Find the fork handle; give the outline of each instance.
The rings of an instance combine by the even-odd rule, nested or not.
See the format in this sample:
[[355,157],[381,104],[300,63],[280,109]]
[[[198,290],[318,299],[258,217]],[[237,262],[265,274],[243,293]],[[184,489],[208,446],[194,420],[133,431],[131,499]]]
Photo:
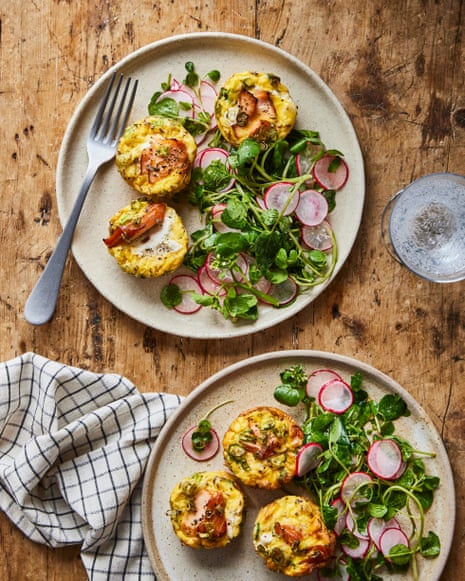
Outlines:
[[71,244],[75,228],[87,193],[101,164],[94,165],[90,161],[79,192],[72,209],[71,213],[53,252],[36,284],[31,292],[25,305],[24,316],[29,323],[35,325],[42,325],[50,321],[55,311],[62,278],[67,257]]

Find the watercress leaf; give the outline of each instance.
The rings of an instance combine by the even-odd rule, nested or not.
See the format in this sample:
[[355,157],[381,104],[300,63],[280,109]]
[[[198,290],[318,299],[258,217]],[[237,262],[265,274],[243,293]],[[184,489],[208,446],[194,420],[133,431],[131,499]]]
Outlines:
[[203,420],[200,420],[197,427],[198,431],[203,432],[209,432],[211,429],[211,425],[210,421],[206,419],[201,419]]
[[218,255],[225,258],[230,257],[245,250],[248,245],[247,239],[241,233],[231,232],[226,232],[218,235],[216,239],[215,248]]
[[397,419],[402,416],[409,416],[410,414],[407,405],[400,395],[396,394],[385,394],[381,399],[378,404],[378,410],[380,415],[387,421],[393,421]]
[[440,478],[436,476],[432,476],[426,475],[423,481],[423,485],[425,489],[433,491],[434,490],[439,486],[440,482]]
[[387,511],[387,507],[385,505],[381,504],[369,503],[368,509],[369,511],[370,516],[374,517],[375,518],[382,518],[386,515]]
[[258,142],[252,139],[245,139],[240,145],[237,152],[238,158],[238,166],[242,167],[249,164],[257,158],[261,151],[261,148]]
[[397,544],[392,547],[389,552],[389,557],[390,561],[396,565],[401,567],[406,565],[410,562],[412,554],[411,550],[406,546],[402,544]]
[[321,507],[321,512],[325,524],[331,531],[336,525],[338,515],[338,511],[336,508],[326,504]]
[[163,287],[160,294],[160,299],[165,307],[172,308],[178,305],[182,302],[182,292],[178,285],[174,284],[168,284]]
[[427,536],[421,538],[420,543],[420,551],[422,555],[427,558],[435,558],[440,554],[441,550],[441,545],[439,537],[433,532],[429,531]]
[[275,388],[274,394],[274,398],[279,402],[285,405],[292,407],[296,406],[297,404],[301,402],[305,394],[304,391],[293,386],[288,384],[281,384]]
[[177,102],[173,99],[168,97],[164,97],[158,101],[151,104],[149,113],[152,115],[158,115],[170,118],[177,118],[179,114],[179,108]]
[[254,247],[257,264],[261,267],[266,269],[271,267],[274,263],[274,260],[281,247],[281,237],[278,232],[274,231],[269,232],[265,231],[260,234],[256,239]]
[[247,207],[242,203],[235,200],[229,200],[222,214],[222,220],[227,226],[240,229],[245,227],[247,224]]
[[424,511],[428,510],[432,504],[434,499],[434,496],[432,491],[428,490],[424,490],[420,492],[416,491],[415,495],[417,499],[420,503]]
[[288,264],[288,258],[286,250],[284,248],[280,248],[277,253],[275,259],[275,263],[278,268],[282,269],[286,269]]
[[267,270],[266,273],[266,279],[272,283],[272,284],[277,285],[284,282],[288,279],[289,276],[287,271],[285,270],[279,270],[275,269],[273,270]]
[[351,388],[354,392],[360,390],[362,386],[363,381],[363,377],[361,373],[362,372],[357,371],[351,376],[350,381]]
[[224,301],[225,312],[234,318],[244,318],[254,320],[258,316],[257,299],[254,295],[248,294],[241,294],[233,297],[227,296]]
[[214,82],[218,82],[221,76],[221,75],[220,71],[216,70],[212,70],[208,72],[207,75],[210,80]]
[[298,364],[287,368],[280,373],[281,380],[285,383],[291,384],[296,387],[305,387],[308,380],[308,376],[301,364]]
[[268,210],[264,210],[261,214],[261,219],[264,225],[267,226],[272,227],[276,222],[279,217],[279,213],[278,210],[274,209],[266,209]]
[[221,190],[227,186],[231,179],[231,175],[224,163],[219,160],[214,160],[202,171],[202,178],[205,188],[212,191],[217,191]]

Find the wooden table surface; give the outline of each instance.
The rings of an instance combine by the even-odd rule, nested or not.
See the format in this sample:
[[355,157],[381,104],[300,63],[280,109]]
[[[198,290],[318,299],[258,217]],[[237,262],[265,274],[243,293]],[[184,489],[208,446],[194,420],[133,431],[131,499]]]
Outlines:
[[[440,433],[448,451],[456,483],[457,517],[453,547],[442,579],[452,581],[465,567],[465,391],[463,387],[465,351],[464,282],[441,286],[415,277],[391,258],[382,241],[379,225],[382,209],[392,194],[415,178],[436,171],[465,172],[465,40],[462,3],[456,0],[366,0],[358,3],[345,0],[217,0],[203,4],[193,0],[159,2],[41,0],[18,2],[0,1],[1,210],[0,355],[3,361],[30,350],[67,364],[102,372],[117,372],[130,378],[142,391],[164,391],[187,394],[204,379],[233,362],[269,351],[288,349],[315,349],[346,355],[375,366],[405,387],[422,405]],[[175,34],[220,31],[249,35],[284,49],[312,68],[333,90],[353,122],[365,158],[367,195],[361,229],[350,257],[331,286],[304,311],[269,330],[231,340],[207,340],[180,338],[148,327],[119,312],[94,289],[70,255],[67,263],[56,313],[48,325],[33,328],[22,317],[26,299],[52,251],[61,229],[57,211],[55,183],[58,151],[71,114],[94,82],[113,64],[140,47]],[[52,550],[26,540],[4,514],[0,514],[0,580],[85,580],[78,547]]]

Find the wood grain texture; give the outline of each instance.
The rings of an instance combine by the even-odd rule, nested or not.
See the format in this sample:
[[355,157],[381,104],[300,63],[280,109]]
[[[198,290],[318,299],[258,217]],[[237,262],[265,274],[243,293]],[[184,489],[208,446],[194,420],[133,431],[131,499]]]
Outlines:
[[[101,372],[118,372],[130,378],[143,391],[167,391],[185,394],[211,374],[232,363],[255,354],[284,349],[317,349],[355,357],[390,375],[412,393],[432,419],[444,439],[451,460],[457,487],[457,518],[455,540],[443,581],[454,581],[457,571],[465,571],[465,393],[463,389],[465,350],[464,284],[436,285],[414,277],[389,256],[381,238],[379,225],[382,208],[393,194],[418,176],[437,171],[465,172],[465,63],[464,10],[462,0],[369,0],[353,3],[342,0],[246,0],[184,1],[124,0],[39,0],[23,2],[0,1],[0,108],[1,178],[0,235],[2,275],[0,279],[0,356],[3,361],[30,350],[52,359]],[[60,143],[72,113],[93,83],[114,63],[144,45],[177,33],[223,30],[255,37],[284,49],[311,67],[332,88],[351,118],[359,138],[366,165],[367,200],[360,233],[350,257],[329,289],[304,311],[272,329],[235,340],[215,341],[180,338],[153,330],[122,315],[91,286],[70,255],[67,263],[55,319],[45,327],[33,328],[23,320],[23,308],[28,295],[52,251],[61,230],[55,195],[55,174]],[[31,543],[21,535],[4,514],[0,514],[0,580],[58,580],[81,581],[86,578],[77,547],[53,550]]]

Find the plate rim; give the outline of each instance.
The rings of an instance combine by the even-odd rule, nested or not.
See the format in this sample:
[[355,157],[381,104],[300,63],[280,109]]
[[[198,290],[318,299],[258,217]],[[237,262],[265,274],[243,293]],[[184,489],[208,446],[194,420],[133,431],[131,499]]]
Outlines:
[[142,490],[142,528],[145,545],[152,567],[157,575],[161,575],[156,564],[156,557],[153,552],[153,545],[154,531],[149,520],[152,510],[153,483],[155,479],[151,480],[151,475],[163,453],[164,446],[169,442],[169,434],[179,421],[199,398],[219,381],[249,366],[259,365],[269,360],[302,359],[318,361],[322,359],[334,362],[362,372],[376,379],[379,383],[402,396],[410,409],[414,407],[417,413],[421,415],[435,441],[438,445],[437,454],[446,473],[441,473],[441,483],[444,482],[448,497],[452,506],[448,508],[451,512],[452,526],[447,529],[447,538],[441,538],[440,569],[436,580],[430,581],[438,581],[447,563],[452,546],[457,514],[454,476],[445,444],[438,430],[420,403],[414,398],[410,392],[389,375],[369,364],[349,356],[321,350],[297,349],[293,350],[275,351],[266,352],[240,360],[227,366],[208,377],[194,388],[183,400],[179,407],[171,414],[157,438],[148,459],[144,474]]
[[344,248],[345,258],[338,260],[329,279],[311,289],[292,305],[279,310],[282,314],[272,311],[273,317],[262,316],[255,322],[248,321],[237,323],[231,321],[217,326],[205,322],[209,332],[195,328],[191,325],[177,324],[174,332],[170,323],[157,323],[153,320],[147,321],[140,312],[129,307],[117,301],[99,280],[86,268],[86,262],[80,255],[74,240],[71,249],[75,260],[83,273],[100,294],[112,305],[127,316],[154,329],[181,337],[197,339],[226,339],[239,337],[260,332],[280,324],[299,313],[317,299],[334,280],[348,259],[359,234],[366,201],[366,176],[364,160],[359,140],[351,119],[336,94],[311,67],[290,53],[277,46],[260,39],[240,34],[216,31],[207,31],[179,34],[163,38],[140,47],[122,58],[103,73],[93,84],[76,107],[67,126],[59,149],[56,173],[56,197],[60,223],[64,226],[69,214],[65,209],[65,200],[73,200],[65,193],[67,189],[64,174],[68,159],[67,155],[74,136],[79,130],[79,122],[113,73],[119,71],[124,72],[124,68],[145,58],[159,48],[172,46],[174,50],[184,42],[194,42],[205,39],[237,42],[262,48],[269,54],[273,54],[304,72],[318,90],[338,113],[343,123],[343,127],[349,129],[352,153],[357,161],[357,170],[360,174],[360,183],[357,183],[357,203],[360,207],[360,214],[357,218],[355,231]]

